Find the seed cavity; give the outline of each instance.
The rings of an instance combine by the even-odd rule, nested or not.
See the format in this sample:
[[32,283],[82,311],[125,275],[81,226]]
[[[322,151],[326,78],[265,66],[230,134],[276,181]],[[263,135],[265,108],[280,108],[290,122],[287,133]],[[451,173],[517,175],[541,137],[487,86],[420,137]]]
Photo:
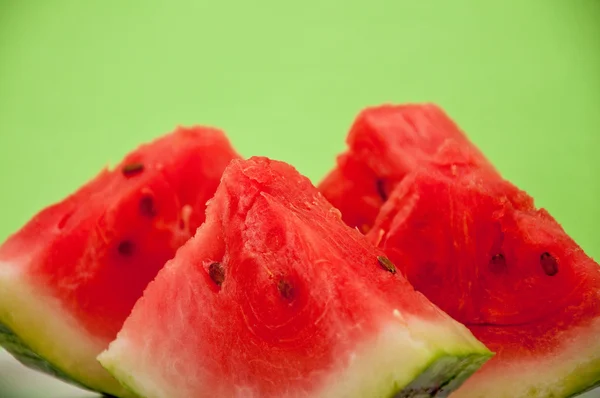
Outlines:
[[395,266],[387,257],[383,256],[378,256],[377,259],[379,263],[382,267],[388,271],[393,274],[396,274],[396,268]]
[[122,168],[122,172],[125,177],[131,177],[141,173],[144,169],[144,165],[142,163],[136,162],[135,163],[131,163],[127,164]]
[[385,189],[385,181],[382,179],[377,179],[376,184],[377,192],[383,201],[386,201],[388,198],[388,196]]
[[117,248],[118,252],[122,255],[127,257],[132,255],[134,250],[134,245],[132,241],[128,240],[124,240],[119,243],[119,244]]
[[500,273],[506,270],[506,261],[505,257],[502,253],[498,253],[498,254],[493,255],[489,263],[489,267],[492,272],[496,273]]
[[558,262],[556,258],[548,252],[543,252],[540,257],[540,262],[545,274],[549,276],[555,276],[558,272]]
[[221,263],[217,262],[213,262],[209,265],[208,269],[208,272],[211,279],[217,286],[221,287],[222,283],[224,282],[225,276],[225,270]]
[[145,195],[140,199],[139,206],[139,210],[141,215],[148,218],[154,218],[157,214],[153,197],[149,195]]
[[291,300],[294,296],[294,289],[290,282],[285,279],[280,279],[278,283],[277,287],[282,297],[288,300]]

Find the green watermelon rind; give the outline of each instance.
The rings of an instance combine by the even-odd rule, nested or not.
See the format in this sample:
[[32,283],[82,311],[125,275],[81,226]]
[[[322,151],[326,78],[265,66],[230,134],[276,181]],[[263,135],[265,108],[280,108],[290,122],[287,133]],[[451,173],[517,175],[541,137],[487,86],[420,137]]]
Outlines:
[[[124,388],[140,396],[143,396],[139,393],[140,389],[137,386],[137,384],[132,376],[128,375],[120,370],[115,366],[109,365],[107,362],[106,364],[101,362],[102,366],[114,377],[115,377]],[[99,354],[99,359],[101,360],[103,354]]]
[[[468,331],[450,319],[438,324],[414,321],[403,332],[396,326],[384,329],[376,337],[378,347],[366,342],[360,346],[367,349],[367,353],[361,353],[360,348],[355,354],[354,368],[333,370],[316,396],[323,397],[353,396],[360,397],[366,396],[384,398],[433,397],[444,397],[457,389],[488,360],[493,357],[493,353],[472,337]],[[147,373],[148,368],[143,364],[138,363],[139,347],[125,334],[121,334],[98,358],[103,367],[118,380],[124,387],[141,396],[148,394],[157,397],[165,397],[178,395],[167,385],[160,384],[166,382],[159,374]],[[355,389],[339,388],[328,384],[344,383],[360,375],[361,368],[376,378],[363,384],[354,385]],[[397,356],[390,363],[391,353],[401,354],[403,351],[389,345],[390,340],[385,337],[401,340],[409,349],[405,354],[407,358],[399,361]],[[431,333],[421,338],[412,335],[411,331],[423,330],[427,324]],[[447,332],[446,341],[427,341],[431,338],[437,338],[443,331]],[[410,366],[411,357],[420,362],[418,366]],[[372,367],[380,368],[380,373],[371,373]]]
[[67,373],[36,353],[15,334],[4,323],[0,322],[0,345],[17,360],[26,367],[36,370],[54,377],[68,383],[87,390],[93,391],[94,389],[70,377]]
[[[105,371],[95,359],[89,360],[84,356],[102,349],[102,341],[92,337],[80,327],[58,303],[58,301],[23,275],[22,271],[15,264],[0,262],[0,345],[17,360],[25,366],[44,373],[75,386],[104,394],[126,398],[136,398],[133,393],[125,389]],[[70,341],[70,344],[57,344],[61,339]],[[87,352],[82,354],[76,350],[83,350]],[[72,346],[78,347],[73,351]]]
[[[446,397],[450,393],[460,387],[464,381],[480,368],[493,355],[488,353],[461,355],[454,356],[445,352],[440,352],[438,357],[434,358],[425,366],[417,377],[407,385],[398,385],[396,381],[382,387],[382,393],[373,395],[378,397],[395,398],[428,397]],[[117,378],[124,387],[133,392],[140,391],[136,386],[136,382],[133,377],[118,369],[118,366],[113,366],[107,360],[104,364],[106,370]]]
[[564,350],[567,354],[567,358],[577,358],[576,363],[572,365],[569,374],[564,379],[560,393],[566,397],[575,397],[594,389],[600,387],[600,356],[592,354],[600,352],[600,340],[598,336],[600,332],[600,319],[596,318],[595,320],[585,326],[581,326],[565,337],[565,341],[573,341],[573,339],[578,339],[577,344],[567,344]]
[[547,354],[529,358],[512,365],[492,362],[466,381],[465,386],[457,391],[456,398],[487,398],[492,396],[500,398],[527,397],[546,397],[563,398],[576,397],[600,386],[600,358],[597,354],[600,350],[600,340],[597,336],[600,332],[600,319],[596,319],[591,322],[573,328],[561,336],[563,344]]
[[[592,390],[596,388],[600,387],[600,372],[591,373],[588,377],[581,377],[581,373],[574,373],[567,377],[567,381],[565,384],[570,385],[566,392],[567,398],[576,397]],[[588,369],[600,369],[600,359],[598,359],[589,364],[588,365]],[[570,384],[569,382],[569,381],[573,380]]]
[[445,353],[440,353],[440,356],[431,361],[423,370],[418,377],[406,386],[395,386],[395,388],[388,396],[392,398],[427,397],[446,397],[451,392],[460,387],[464,381],[480,368],[493,355],[489,354],[471,354],[463,356],[452,356]]
[[582,389],[576,392],[572,393],[572,395],[570,395],[566,398],[572,398],[577,397],[581,395],[591,391],[599,387],[600,387],[600,380],[597,380],[595,383],[585,387]]

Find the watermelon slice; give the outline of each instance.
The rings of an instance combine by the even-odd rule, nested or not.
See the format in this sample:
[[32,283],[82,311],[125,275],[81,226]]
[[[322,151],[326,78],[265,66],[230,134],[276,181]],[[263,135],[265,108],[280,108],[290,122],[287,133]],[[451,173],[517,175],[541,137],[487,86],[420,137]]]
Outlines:
[[450,318],[413,289],[383,254],[368,243],[365,236],[343,224],[338,211],[327,202],[310,182],[289,165],[264,158],[252,158],[246,161],[234,160],[226,170],[220,186],[208,207],[206,221],[196,234],[161,271],[137,303],[117,338],[99,358],[100,362],[126,386],[145,398],[204,397],[415,397],[446,396],[487,360],[491,354],[467,329]]
[[[446,312],[465,325],[497,355],[462,386],[453,396],[470,398],[485,397],[565,397],[578,394],[600,383],[600,268],[565,232],[546,210],[535,208],[532,198],[501,177],[437,107],[427,105],[377,108],[365,111],[362,117],[371,120],[369,127],[360,132],[362,143],[377,139],[379,151],[365,146],[354,147],[345,155],[373,172],[369,179],[354,179],[352,183],[331,180],[352,178],[341,166],[321,186],[326,198],[343,198],[351,193],[336,191],[336,187],[351,186],[358,195],[367,196],[378,179],[390,174],[401,175],[385,199],[380,200],[376,218],[369,226],[368,238],[379,245],[415,287]],[[351,220],[361,218],[365,209],[346,204]],[[416,135],[423,139],[422,150],[404,144]],[[387,174],[380,172],[388,169],[398,170]],[[405,120],[419,120],[416,124]]]
[[112,171],[104,170],[98,176],[65,200],[42,211],[0,247],[0,343],[22,363],[87,388],[119,396],[129,395],[97,362],[96,357],[115,337],[134,304],[158,271],[193,234],[205,218],[205,203],[214,194],[223,171],[231,159],[238,157],[223,133],[217,129],[196,127],[180,129],[132,152]]

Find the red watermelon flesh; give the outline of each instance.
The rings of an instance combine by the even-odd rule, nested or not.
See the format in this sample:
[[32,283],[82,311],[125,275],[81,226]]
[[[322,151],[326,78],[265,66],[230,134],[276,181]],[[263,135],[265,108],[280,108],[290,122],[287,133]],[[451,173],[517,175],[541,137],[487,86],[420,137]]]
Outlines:
[[383,207],[373,228],[369,235],[403,271],[413,285],[446,312],[465,325],[497,355],[459,389],[456,396],[473,397],[570,396],[592,387],[600,382],[600,272],[598,265],[576,244],[544,209],[520,208],[514,205],[508,196],[515,191],[514,185],[502,180],[490,181],[489,176],[476,170],[461,176],[452,175],[450,171],[431,167],[413,173],[400,184]]
[[[367,238],[378,244],[418,290],[456,319],[464,324],[497,355],[471,378],[454,395],[462,397],[564,397],[577,394],[600,383],[600,281],[600,268],[566,233],[547,211],[535,207],[531,197],[504,179],[484,162],[473,158],[472,144],[466,145],[456,138],[454,129],[446,130],[448,125],[431,118],[429,127],[437,130],[437,137],[448,136],[431,158],[424,158],[397,185],[381,208]],[[378,137],[389,136],[389,145],[404,140],[396,136],[411,135],[401,124],[396,130],[380,131]],[[398,148],[397,156],[414,157],[414,149],[408,146],[405,152]],[[428,107],[414,110],[416,118],[428,118]],[[376,151],[371,158],[386,163],[379,168],[392,167]],[[373,180],[354,183],[372,185]]]
[[[412,171],[424,162],[430,162],[448,140],[458,143],[461,149],[460,157],[463,161],[475,164],[487,169],[492,173],[496,173],[494,168],[451,119],[440,108],[433,104],[410,104],[398,106],[386,105],[366,109],[358,115],[351,128],[346,140],[349,150],[337,157],[337,166],[319,185],[319,189],[331,203],[341,211],[343,219],[347,224],[366,232],[370,229],[382,204],[386,201],[396,184]],[[457,154],[449,153],[448,160],[457,161]],[[438,156],[437,161],[447,160]]]
[[[389,256],[399,263],[413,285],[457,320],[468,325],[525,325],[559,312],[569,305],[580,303],[586,307],[591,317],[595,316],[594,304],[597,294],[590,295],[599,285],[600,269],[565,233],[558,223],[544,210],[515,208],[503,192],[512,190],[512,185],[504,181],[490,183],[476,172],[458,177],[433,168],[427,168],[408,177],[394,192],[382,209],[369,238],[376,240]],[[383,231],[380,237],[377,231]]]
[[233,161],[224,174],[221,184],[207,210],[207,221],[157,276],[138,302],[117,338],[99,358],[102,364],[124,384],[145,398],[230,397],[381,397],[446,396],[487,359],[489,352],[472,337],[466,329],[435,307],[411,286],[364,236],[341,221],[339,212],[322,197],[309,181],[289,165],[264,158],[252,158],[246,161]]
[[[189,239],[204,220],[206,203],[214,194],[223,171],[230,160],[239,157],[221,131],[211,128],[182,128],[134,151],[112,170],[103,170],[98,176],[65,200],[43,210],[0,247],[0,287],[11,285],[0,293],[0,322],[6,330],[2,339],[19,359],[23,359],[25,349],[40,359],[30,364],[93,389],[118,395],[119,387],[97,363],[94,358],[115,336],[146,286],[181,245]],[[67,335],[52,335],[67,326],[75,334],[70,338],[87,342],[76,349],[73,342],[65,340]],[[27,315],[28,311],[45,312],[46,316]],[[20,339],[20,344],[8,346],[15,336]],[[39,309],[33,300],[45,302]]]

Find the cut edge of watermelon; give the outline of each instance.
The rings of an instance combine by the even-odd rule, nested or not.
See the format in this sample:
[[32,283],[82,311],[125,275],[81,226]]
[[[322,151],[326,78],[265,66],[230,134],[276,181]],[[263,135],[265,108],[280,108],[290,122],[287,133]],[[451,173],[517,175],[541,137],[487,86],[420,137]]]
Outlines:
[[[418,319],[399,319],[395,313],[396,322],[392,322],[378,333],[373,340],[361,342],[348,366],[332,373],[315,396],[323,398],[351,397],[396,398],[419,396],[445,396],[456,389],[485,363],[493,354],[472,336],[466,328],[450,335],[451,339],[446,338],[445,344],[439,340],[439,336],[448,336],[448,328],[461,327],[450,319],[442,324]],[[169,382],[161,380],[160,374],[152,374],[152,364],[147,367],[135,359],[144,360],[144,348],[139,346],[123,330],[109,348],[98,356],[100,363],[128,389],[147,398],[179,396],[186,396],[187,392],[169,390]],[[365,380],[364,374],[374,374],[379,375],[369,380]],[[239,396],[248,396],[243,387],[239,387]],[[425,330],[428,334],[423,336]]]
[[[13,357],[26,366],[54,376],[68,383],[82,388],[101,392],[124,398],[136,398],[133,394],[125,389],[93,358],[106,347],[106,343],[85,333],[75,320],[61,305],[58,300],[43,291],[42,287],[34,286],[18,268],[10,263],[2,262],[0,266],[0,343]],[[53,344],[59,340],[64,340],[66,344]]]
[[[574,397],[600,386],[600,357],[594,354],[600,352],[600,318],[596,318],[585,325],[577,326],[564,335],[565,343],[558,349],[551,353],[526,360],[520,361],[511,368],[507,366],[496,366],[495,362],[491,362],[483,366],[481,370],[466,382],[464,390],[458,390],[452,398],[471,398],[488,397],[489,385],[494,385],[499,389],[498,396],[504,397],[525,396],[547,396]],[[524,386],[520,394],[515,390],[516,386]],[[538,384],[532,386],[531,380],[539,380]],[[510,389],[503,393],[503,385]]]

